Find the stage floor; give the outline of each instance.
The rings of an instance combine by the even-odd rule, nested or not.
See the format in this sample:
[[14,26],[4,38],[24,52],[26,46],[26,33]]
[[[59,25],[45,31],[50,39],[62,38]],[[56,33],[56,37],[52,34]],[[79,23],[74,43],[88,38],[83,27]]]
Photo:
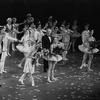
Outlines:
[[[58,63],[55,69],[55,77],[59,78],[58,79],[58,80],[51,83],[48,83],[46,77],[47,79],[47,73],[44,73],[43,70],[43,66],[40,66],[36,67],[36,73],[34,74],[35,80],[35,85],[36,86],[32,87],[30,82],[28,78],[24,81],[25,83],[23,86],[18,80],[22,74],[23,72],[23,67],[22,69],[18,67],[18,65],[23,57],[23,55],[19,52],[12,52],[12,56],[7,58],[5,66],[7,73],[1,74],[0,75],[0,84],[2,85],[0,88],[0,100],[100,100],[100,57],[97,53],[94,57],[93,63],[92,64],[91,69],[93,69],[93,72],[88,72],[86,68],[83,68],[81,71],[79,68],[81,64],[83,54],[79,52],[77,53],[71,53],[67,55],[68,59],[66,62],[62,62],[62,61]],[[42,59],[40,61],[42,64]]]

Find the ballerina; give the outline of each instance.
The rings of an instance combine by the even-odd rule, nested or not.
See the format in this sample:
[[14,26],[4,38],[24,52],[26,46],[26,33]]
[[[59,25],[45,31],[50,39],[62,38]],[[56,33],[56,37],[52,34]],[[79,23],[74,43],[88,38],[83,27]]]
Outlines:
[[19,65],[18,63],[18,67],[22,68],[21,64],[22,66],[22,64],[25,60],[26,53],[24,52],[24,48],[28,46],[27,41],[28,43],[29,38],[29,34],[30,34],[33,41],[35,41],[34,35],[34,31],[32,27],[33,27],[33,23],[31,26],[31,27],[26,30],[24,35],[21,39],[21,43],[23,43],[16,46],[16,47],[20,52],[24,53],[24,57],[21,61]]
[[57,63],[58,62],[62,60],[61,52],[64,48],[64,44],[60,42],[59,42],[57,38],[55,38],[53,42],[53,44],[51,44],[51,49],[50,47],[51,51],[50,50],[49,55],[43,57],[48,60],[49,66],[49,68],[47,74],[47,81],[50,82],[57,80],[58,79],[54,77],[54,70]]
[[[62,56],[64,61],[65,60],[65,61],[69,59],[66,58],[66,55],[68,51],[67,51],[66,42],[69,39],[67,38],[68,37],[67,34],[68,34],[68,31],[66,30],[65,25],[62,24],[61,27],[60,26],[61,34],[62,34],[62,41],[64,43],[65,51],[62,52]],[[70,38],[70,37],[69,37]],[[66,38],[67,38],[67,39]]]
[[[36,47],[37,49],[37,46],[34,40],[34,42],[33,43],[32,38],[29,40],[31,41],[26,42],[28,43],[27,47],[24,48],[26,54],[25,59],[26,59],[25,62],[24,66],[23,73],[19,80],[21,83],[22,84],[24,84],[24,82],[23,82],[27,74],[29,74],[29,77],[31,81],[32,86],[35,86],[34,77],[33,79],[33,74],[35,71],[35,60],[32,66],[32,61],[36,59],[37,58],[33,55],[35,55],[37,51]],[[29,36],[31,37],[31,35]]]
[[[91,66],[91,65],[93,58],[93,54],[98,52],[100,50],[96,48],[92,48],[90,44],[95,41],[95,38],[92,36],[94,31],[93,30],[91,31],[88,30],[88,27],[90,26],[86,25],[85,27],[85,31],[83,31],[82,36],[82,40],[83,44],[81,45],[79,45],[79,50],[83,52],[84,52],[82,63],[81,67],[79,68],[82,69],[84,67],[88,67],[88,71],[94,71],[90,68]],[[89,56],[88,64],[86,64],[86,61],[88,57]]]
[[71,34],[71,39],[72,51],[75,52],[76,51],[75,48],[76,39],[82,35],[78,32],[79,28],[77,24],[77,20],[75,20],[73,25],[72,28],[72,29],[74,32],[75,33]]
[[18,41],[20,40],[16,40],[18,39],[11,37],[6,31],[5,33],[5,29],[2,29],[1,33],[3,34],[3,46],[1,58],[0,65],[0,73],[6,72],[5,73],[7,72],[4,70],[5,61],[7,56],[8,50],[7,45],[8,47],[8,41],[11,40],[12,42],[12,40],[17,42]]

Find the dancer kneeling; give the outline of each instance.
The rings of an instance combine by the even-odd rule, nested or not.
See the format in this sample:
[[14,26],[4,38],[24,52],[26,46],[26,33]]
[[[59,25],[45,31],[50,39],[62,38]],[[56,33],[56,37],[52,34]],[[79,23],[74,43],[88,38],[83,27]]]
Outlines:
[[58,79],[54,77],[54,70],[55,66],[57,63],[58,62],[62,60],[62,56],[61,55],[64,48],[64,44],[60,42],[59,42],[57,38],[55,38],[53,44],[51,44],[51,48],[50,49],[52,50],[50,50],[48,55],[43,57],[48,60],[49,64],[49,68],[47,74],[47,81],[49,82],[53,82],[51,81],[56,80]]

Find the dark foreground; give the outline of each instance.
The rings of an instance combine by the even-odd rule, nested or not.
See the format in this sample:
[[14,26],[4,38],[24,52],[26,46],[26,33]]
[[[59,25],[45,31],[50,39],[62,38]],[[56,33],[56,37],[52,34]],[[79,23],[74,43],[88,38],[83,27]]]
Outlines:
[[[36,73],[34,74],[35,80],[35,85],[36,86],[32,87],[30,82],[28,78],[25,81],[25,85],[22,85],[18,80],[19,78],[22,74],[23,69],[17,67],[23,56],[21,53],[17,52],[13,52],[11,57],[7,57],[5,68],[7,71],[8,72],[1,75],[0,73],[0,84],[2,85],[0,88],[0,100],[100,100],[100,58],[98,54],[95,55],[91,68],[95,71],[91,72],[88,72],[86,68],[83,68],[81,71],[79,68],[81,64],[82,56],[84,54],[80,53],[74,53],[68,54],[68,58],[69,60],[63,63],[62,61],[58,63],[55,69],[55,77],[59,78],[58,79],[57,81],[50,83],[47,82],[46,78],[47,74],[43,72],[43,66],[36,67]],[[39,61],[42,62],[42,60]]]

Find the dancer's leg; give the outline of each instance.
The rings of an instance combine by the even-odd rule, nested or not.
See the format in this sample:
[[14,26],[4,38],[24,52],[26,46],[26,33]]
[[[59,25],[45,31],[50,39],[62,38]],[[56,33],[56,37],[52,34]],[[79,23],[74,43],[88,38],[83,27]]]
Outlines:
[[2,72],[6,73],[6,71],[4,69],[5,62],[7,54],[6,52],[3,52],[1,57],[0,68],[0,73],[4,73]]
[[32,74],[30,72],[29,75],[31,82],[32,86],[35,86],[34,78]]
[[53,63],[52,67],[53,65],[52,70],[52,75],[51,73],[52,77],[52,80],[56,81],[58,79],[54,77],[54,72],[55,66],[57,63],[58,62],[53,62]]
[[10,46],[11,42],[12,41],[8,40],[7,48],[8,50],[7,51],[7,55],[10,56],[11,56],[10,51]]
[[19,80],[21,83],[22,84],[24,84],[23,80],[25,79],[26,73],[23,73]]
[[68,60],[66,57],[67,52],[65,51],[63,52],[62,53],[62,59],[64,60]]
[[88,55],[87,53],[84,53],[83,57],[82,64],[80,68],[81,69],[85,66],[86,68],[86,62]]
[[13,40],[12,45],[12,50],[15,51],[15,42]]
[[19,65],[17,66],[21,68],[23,67],[21,66],[23,62],[24,62],[26,58],[24,57],[21,61]]
[[94,71],[90,68],[91,66],[91,65],[93,58],[93,54],[89,54],[89,58],[88,65],[88,71]]
[[72,48],[73,52],[77,51],[75,50],[75,46],[76,38],[73,38],[72,44]]
[[48,82],[52,82],[50,78],[51,78],[51,74],[52,66],[52,61],[47,62],[49,63],[49,66],[47,74],[47,80]]

